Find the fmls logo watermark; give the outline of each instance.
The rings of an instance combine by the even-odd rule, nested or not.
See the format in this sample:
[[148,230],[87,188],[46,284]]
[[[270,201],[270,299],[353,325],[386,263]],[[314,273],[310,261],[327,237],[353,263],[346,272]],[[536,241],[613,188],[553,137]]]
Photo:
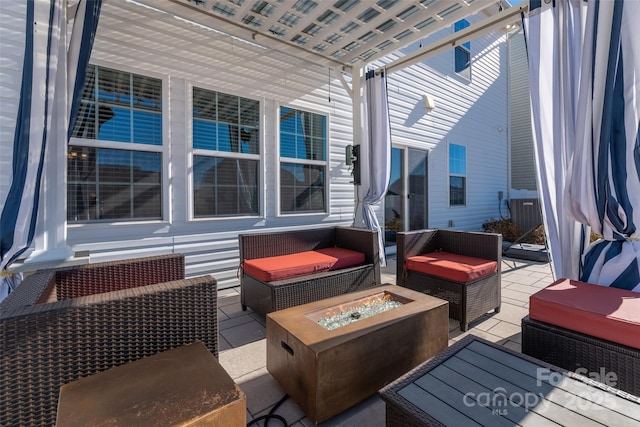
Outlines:
[[[491,409],[493,415],[506,416],[509,412],[509,408],[518,408],[527,412],[535,408],[537,413],[543,413],[550,407],[552,400],[557,404],[560,400],[563,406],[569,409],[579,410],[611,408],[615,407],[615,402],[610,394],[597,388],[592,387],[585,383],[571,379],[565,374],[545,368],[537,368],[536,373],[536,382],[537,390],[524,392],[516,391],[510,393],[503,387],[496,387],[492,390],[478,393],[466,392],[463,398],[463,403],[468,407],[480,406]],[[608,386],[615,387],[619,379],[614,372],[607,372],[604,367],[597,372],[590,372],[585,368],[578,368],[576,373]],[[565,388],[563,381],[574,381],[574,387]],[[558,393],[563,393],[562,397],[558,401]]]

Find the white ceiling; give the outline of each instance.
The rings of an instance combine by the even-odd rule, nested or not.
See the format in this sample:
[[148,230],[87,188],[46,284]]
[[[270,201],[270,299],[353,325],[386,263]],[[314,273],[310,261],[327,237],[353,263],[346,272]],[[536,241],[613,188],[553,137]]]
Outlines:
[[324,67],[334,67],[350,73],[352,66],[369,63],[452,24],[465,17],[480,12],[488,16],[497,13],[501,4],[500,0],[125,0],[125,2],[143,4],[192,22],[209,27],[227,34]]

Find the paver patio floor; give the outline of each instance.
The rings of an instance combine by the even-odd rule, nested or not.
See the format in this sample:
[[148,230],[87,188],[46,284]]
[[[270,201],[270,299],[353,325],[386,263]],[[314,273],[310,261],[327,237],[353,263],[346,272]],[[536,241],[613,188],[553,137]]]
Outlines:
[[[243,313],[240,303],[239,287],[220,291],[219,295],[220,363],[245,393],[247,397],[247,421],[266,414],[286,394],[266,370],[266,335],[263,317],[248,310]],[[502,259],[502,304],[500,313],[495,314],[491,312],[471,324],[468,332],[462,333],[454,321],[450,321],[449,345],[468,334],[473,334],[518,351],[521,349],[521,319],[528,314],[528,300],[530,295],[553,282],[550,264],[507,258]],[[385,405],[379,397],[372,396],[349,410],[321,424],[324,427],[353,427],[362,426],[372,427],[385,425]],[[287,399],[275,412],[286,419],[290,427],[310,427],[315,425],[291,399]],[[381,272],[383,283],[395,283],[396,259],[391,257]],[[275,426],[283,425],[277,420],[271,420],[268,425]],[[257,424],[262,427],[263,422]]]

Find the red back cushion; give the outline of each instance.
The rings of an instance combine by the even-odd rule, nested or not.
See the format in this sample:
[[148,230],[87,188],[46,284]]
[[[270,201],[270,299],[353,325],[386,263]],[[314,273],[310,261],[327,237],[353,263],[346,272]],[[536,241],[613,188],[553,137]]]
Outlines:
[[406,269],[447,279],[464,283],[471,281],[496,273],[498,267],[496,261],[439,251],[415,256],[407,258],[406,263]]
[[547,287],[537,292],[530,297],[529,315],[531,319],[537,320],[575,331],[635,348],[640,350],[640,293],[566,279],[560,279]]

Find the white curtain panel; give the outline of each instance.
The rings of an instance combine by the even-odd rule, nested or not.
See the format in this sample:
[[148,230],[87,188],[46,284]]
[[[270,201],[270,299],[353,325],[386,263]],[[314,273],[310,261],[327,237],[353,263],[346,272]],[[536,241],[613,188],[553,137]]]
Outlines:
[[[39,202],[42,172],[46,146],[49,142],[56,101],[56,74],[59,66],[64,69],[64,63],[59,65],[60,34],[66,27],[63,9],[66,5],[65,1],[60,0],[48,2],[40,1],[26,3],[25,53],[23,63],[23,76],[14,138],[12,170],[12,183],[0,219],[0,271],[4,269],[30,246],[34,234]],[[0,299],[5,298],[17,284],[10,275],[0,280]]]
[[378,231],[380,262],[382,267],[386,265],[386,260],[384,248],[383,230],[377,218],[374,207],[381,204],[387,191],[390,177],[391,138],[388,105],[386,72],[380,72],[368,71],[366,75],[365,87],[363,99],[363,140],[360,148],[361,184],[358,190],[358,199],[356,207],[354,226],[359,226]]
[[[67,31],[66,0],[40,0],[26,2],[25,50],[21,91],[14,138],[11,186],[0,217],[0,301],[20,282],[18,277],[7,274],[4,270],[30,246],[34,237],[39,206],[45,155],[47,150],[66,150],[66,140],[56,140],[54,125],[69,127],[70,117],[77,109],[96,30],[102,0],[82,0],[78,3],[72,32],[68,48],[64,42],[64,35]],[[58,100],[64,97],[64,103]]]
[[581,280],[602,285],[640,291],[640,187],[640,40],[636,31],[640,21],[640,1],[589,1],[583,52],[576,134],[576,147],[570,166],[566,187],[567,212],[579,221],[590,226],[597,233],[603,235],[604,239],[594,243],[585,254]]
[[570,160],[574,151],[576,128],[575,120],[578,108],[578,93],[583,41],[583,32],[587,3],[580,0],[546,2],[532,1],[529,16],[524,19],[529,65],[533,135],[537,169],[538,187],[542,205],[545,228],[555,277],[579,279],[581,249],[584,245],[585,232],[581,224],[568,216],[564,211],[565,199],[564,189]]

